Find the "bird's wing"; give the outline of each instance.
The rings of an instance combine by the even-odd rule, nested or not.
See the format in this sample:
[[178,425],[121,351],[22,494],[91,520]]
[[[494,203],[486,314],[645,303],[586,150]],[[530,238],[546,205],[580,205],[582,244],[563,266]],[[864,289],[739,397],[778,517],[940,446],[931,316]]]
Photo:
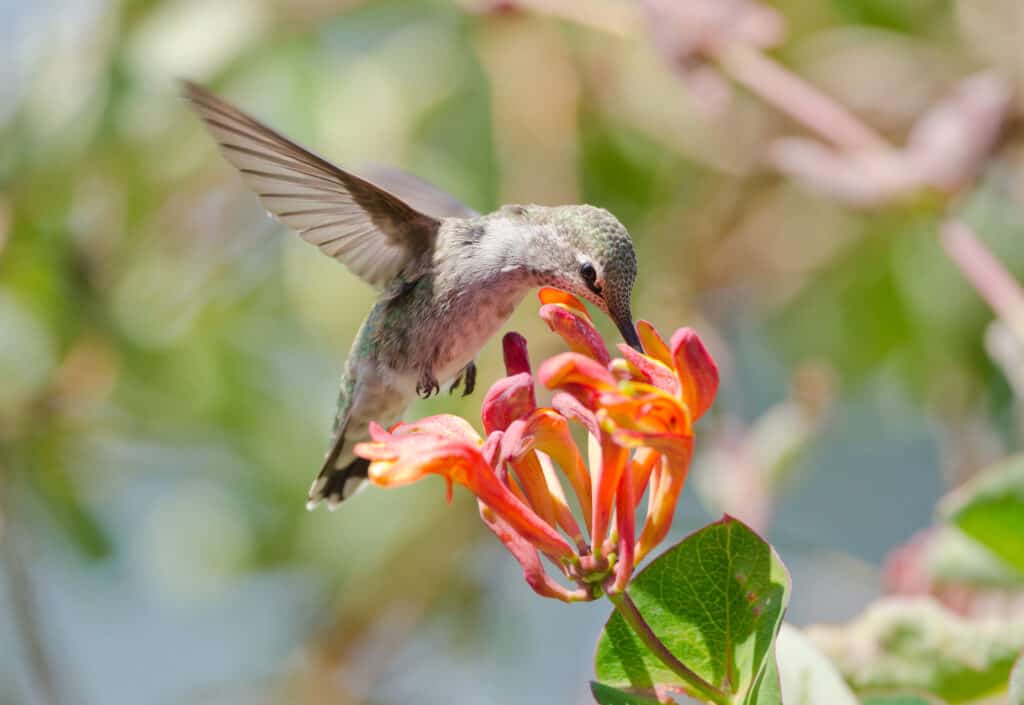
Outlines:
[[474,218],[480,214],[455,197],[422,179],[412,174],[393,167],[377,164],[372,164],[360,169],[359,173],[365,178],[401,199],[417,210],[432,217],[440,219],[452,217],[459,218]]
[[268,211],[328,255],[342,262],[354,273],[372,285],[382,286],[412,264],[428,260],[440,224],[438,220],[415,209],[396,196],[310,152],[199,86],[185,82],[184,94],[219,144],[227,160],[238,169],[249,187],[255,191]]

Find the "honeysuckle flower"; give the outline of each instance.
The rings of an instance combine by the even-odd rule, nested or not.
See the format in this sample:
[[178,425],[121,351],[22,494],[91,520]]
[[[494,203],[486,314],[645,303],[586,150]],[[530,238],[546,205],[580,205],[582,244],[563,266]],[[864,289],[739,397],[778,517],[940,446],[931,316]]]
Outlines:
[[[540,595],[569,602],[594,599],[603,591],[620,592],[626,587],[636,565],[666,536],[689,468],[693,447],[693,425],[710,407],[718,387],[717,367],[694,331],[681,328],[667,344],[647,321],[637,323],[644,353],[619,344],[622,357],[613,359],[580,300],[555,289],[542,289],[540,315],[571,349],[544,362],[534,376],[523,337],[513,332],[504,337],[503,346],[507,376],[495,382],[485,396],[481,412],[484,438],[467,421],[451,415],[433,416],[387,430],[372,424],[371,441],[357,445],[356,453],[370,461],[369,480],[381,487],[407,484],[433,473],[446,479],[450,499],[452,484],[462,484],[477,497],[482,520],[520,563],[527,583]],[[570,423],[579,423],[588,435],[589,457],[587,461],[572,437]],[[550,406],[537,407],[534,378],[555,391]],[[545,570],[542,555],[555,565],[572,588],[555,579]],[[636,525],[638,505],[646,493],[648,500],[642,527]],[[563,477],[579,505],[580,519],[574,515]]]
[[[562,390],[575,398],[579,406],[573,413],[590,412],[597,423],[603,462],[595,472],[593,507],[595,546],[604,538],[613,498],[622,500],[621,494],[637,500],[650,488],[646,520],[635,546],[619,546],[624,563],[632,555],[638,562],[664,538],[670,528],[674,510],[687,475],[693,450],[693,425],[710,407],[718,388],[718,368],[693,329],[679,329],[667,345],[651,324],[641,320],[637,325],[644,351],[643,355],[622,344],[617,347],[624,357],[602,367],[599,354],[589,358],[578,352],[564,353],[544,362],[537,376],[549,388]],[[558,305],[576,318],[575,325],[554,329],[565,337],[565,330],[581,330],[587,339],[594,327],[582,303],[541,290],[542,316],[551,324],[552,317],[544,309]],[[634,513],[617,510],[618,534],[632,534]],[[631,459],[624,463],[618,450],[612,462],[604,462],[607,449],[636,449]]]
[[555,559],[566,559],[572,555],[573,549],[550,525],[544,522],[496,476],[490,464],[500,452],[501,434],[492,434],[485,443],[465,420],[452,415],[437,415],[409,424],[399,424],[390,432],[373,423],[370,427],[372,442],[359,444],[357,454],[371,461],[369,477],[373,483],[383,487],[404,485],[418,480],[428,474],[439,474],[448,481],[450,498],[452,482],[463,485],[496,511],[524,538]]

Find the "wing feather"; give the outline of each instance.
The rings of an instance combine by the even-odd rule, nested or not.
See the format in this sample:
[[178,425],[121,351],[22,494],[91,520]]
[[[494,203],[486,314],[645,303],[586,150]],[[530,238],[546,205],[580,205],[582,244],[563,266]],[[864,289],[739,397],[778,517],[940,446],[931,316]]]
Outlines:
[[479,214],[451,195],[414,175],[395,168],[382,165],[371,165],[360,170],[360,174],[378,186],[399,197],[416,209],[436,218],[454,217],[459,218],[475,218]]
[[185,95],[219,144],[226,159],[236,167],[249,187],[255,191],[266,208],[278,219],[372,285],[381,287],[404,271],[411,274],[429,262],[440,221],[414,208],[394,194],[338,167],[307,150],[195,84],[184,83]]

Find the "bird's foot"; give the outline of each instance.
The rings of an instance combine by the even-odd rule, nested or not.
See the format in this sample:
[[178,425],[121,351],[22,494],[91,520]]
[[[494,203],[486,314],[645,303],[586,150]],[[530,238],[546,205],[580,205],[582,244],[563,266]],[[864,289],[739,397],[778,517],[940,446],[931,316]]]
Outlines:
[[464,383],[462,396],[465,397],[473,393],[475,388],[476,376],[476,371],[475,362],[471,361],[465,366],[453,382],[449,390],[450,395],[454,393],[458,387]]
[[440,388],[439,383],[432,373],[428,371],[422,372],[416,388],[416,392],[421,398],[425,399],[439,392]]

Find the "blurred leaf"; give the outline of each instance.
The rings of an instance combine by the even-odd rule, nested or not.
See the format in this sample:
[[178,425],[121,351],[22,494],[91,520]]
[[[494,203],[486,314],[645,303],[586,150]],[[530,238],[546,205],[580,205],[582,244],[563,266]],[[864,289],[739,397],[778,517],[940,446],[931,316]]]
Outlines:
[[907,2],[907,0],[832,0],[834,4],[851,23],[873,25],[906,32],[919,31],[921,22],[931,14],[939,10],[945,0],[927,0],[923,2]]
[[943,705],[942,701],[926,695],[917,693],[887,693],[885,694],[874,694],[867,696],[861,700],[861,705]]
[[112,538],[84,501],[79,487],[76,483],[78,467],[68,461],[74,450],[73,446],[61,431],[49,427],[37,431],[38,437],[18,447],[3,450],[10,450],[10,457],[15,458],[13,466],[25,475],[31,486],[43,501],[52,519],[70,544],[83,555],[92,559],[103,559],[111,553],[113,546]]
[[[873,226],[876,231],[851,246],[845,256],[835,261],[803,289],[782,312],[774,331],[782,336],[782,342],[792,359],[819,357],[830,360],[845,381],[859,382],[880,366],[896,352],[911,347],[914,325],[901,292],[899,271],[891,261],[891,241],[907,235],[887,232],[891,229],[903,231],[898,224],[880,223]],[[856,335],[857,344],[850,344],[850,335]]]
[[835,667],[799,629],[788,624],[782,624],[775,646],[781,689],[785,702],[797,705],[804,703],[827,703],[831,705],[857,705],[857,699]]
[[944,526],[937,527],[935,536],[926,549],[925,561],[936,582],[989,587],[1015,587],[1021,585],[1021,575],[979,542],[970,538],[954,527]]
[[948,496],[941,505],[941,511],[944,517],[1019,571],[1024,578],[1024,456],[1015,456],[988,469]]
[[[474,70],[465,85],[458,91],[425,113],[417,127],[416,137],[429,148],[424,153],[429,159],[428,163],[409,165],[412,171],[449,192],[468,205],[483,213],[498,207],[498,165],[493,146],[492,129],[489,120],[489,107],[482,71]],[[437,169],[438,155],[444,155],[461,177],[450,177]]]
[[951,703],[959,703],[989,696],[1004,689],[1012,666],[1024,644],[1024,622],[1002,618],[968,620],[948,611],[930,598],[891,598],[881,599],[854,621],[845,625],[809,627],[806,632],[821,651],[833,661],[856,693],[913,690],[935,695]]
[[[736,695],[735,702],[753,702],[755,683],[763,670],[788,601],[790,580],[786,569],[769,544],[737,520],[728,516],[694,533],[653,561],[629,586],[629,592],[641,613],[669,650],[705,680]],[[660,684],[683,685],[679,678],[641,643],[622,617],[616,611],[607,622],[597,648],[595,670],[599,679],[607,684],[648,689]]]
[[1011,673],[1009,684],[1008,705],[1024,705],[1024,653],[1018,659]]
[[633,694],[596,682],[591,682],[591,691],[596,701],[601,705],[658,705],[658,700],[654,698]]
[[624,129],[610,130],[596,121],[586,122],[582,137],[582,154],[581,173],[584,201],[609,209],[627,226],[638,224],[655,208],[656,186],[654,169],[666,162],[667,153],[661,146],[640,135]]
[[[861,383],[881,370],[895,373],[916,400],[946,405],[951,413],[978,394],[981,381],[987,383],[996,403],[1004,406],[1005,384],[985,354],[982,342],[984,328],[991,320],[991,313],[934,242],[937,224],[931,208],[923,207],[872,215],[863,219],[863,235],[838,258],[816,273],[780,313],[772,328],[792,361],[816,357],[827,358],[841,376],[844,386]],[[951,384],[950,372],[956,372],[955,384]]]

